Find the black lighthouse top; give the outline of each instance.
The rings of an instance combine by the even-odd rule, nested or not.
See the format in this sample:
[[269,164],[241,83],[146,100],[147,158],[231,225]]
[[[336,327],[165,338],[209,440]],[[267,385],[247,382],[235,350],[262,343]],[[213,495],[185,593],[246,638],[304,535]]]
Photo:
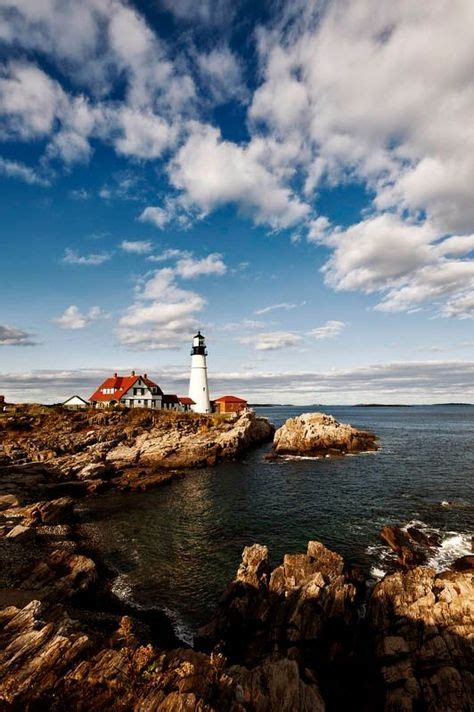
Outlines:
[[193,338],[193,345],[191,355],[207,355],[207,351],[205,343],[205,339],[203,335],[199,331]]

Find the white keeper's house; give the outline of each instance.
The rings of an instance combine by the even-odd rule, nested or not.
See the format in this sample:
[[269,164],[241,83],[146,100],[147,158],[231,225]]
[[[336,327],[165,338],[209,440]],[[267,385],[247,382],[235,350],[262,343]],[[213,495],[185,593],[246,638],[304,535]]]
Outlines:
[[121,405],[132,408],[141,408],[162,409],[182,411],[188,411],[194,403],[190,398],[164,394],[159,385],[152,381],[147,374],[137,375],[133,370],[129,376],[121,376],[116,373],[102,383],[92,395],[89,400],[94,407],[101,408]]

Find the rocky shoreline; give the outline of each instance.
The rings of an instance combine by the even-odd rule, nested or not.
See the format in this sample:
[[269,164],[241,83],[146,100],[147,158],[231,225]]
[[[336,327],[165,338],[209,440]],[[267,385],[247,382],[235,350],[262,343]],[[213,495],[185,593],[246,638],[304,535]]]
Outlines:
[[[464,557],[442,574],[425,565],[439,542],[413,527],[385,527],[380,538],[394,551],[394,570],[372,588],[363,573],[319,542],[310,540],[305,553],[286,555],[281,564],[271,569],[268,548],[257,543],[244,549],[241,564],[210,621],[198,632],[192,649],[178,640],[166,615],[158,611],[140,612],[127,607],[112,594],[113,575],[79,538],[75,505],[77,499],[108,488],[137,490],[165,482],[167,476],[183,475],[176,465],[182,447],[181,461],[198,466],[234,457],[257,442],[270,438],[272,428],[250,414],[211,425],[194,418],[175,424],[170,418],[150,423],[145,415],[107,416],[90,436],[92,422],[70,414],[56,432],[47,417],[34,439],[29,428],[4,429],[0,491],[0,710],[108,710],[226,712],[309,712],[327,710],[439,711],[471,709],[474,690],[472,643],[474,635],[474,590],[472,557]],[[89,464],[102,466],[101,477],[80,477]],[[136,459],[107,457],[124,449]],[[45,455],[43,444],[55,442],[54,454]],[[157,469],[158,457],[163,457],[167,466]],[[86,415],[94,422],[102,413]]]
[[87,494],[111,489],[126,490],[145,490],[183,476],[185,470],[214,465],[220,462],[236,459],[253,446],[272,439],[275,427],[265,418],[259,417],[251,410],[228,416],[202,415],[140,409],[94,410],[72,412],[61,408],[54,409],[37,406],[18,407],[17,413],[0,418],[0,465],[4,480],[10,476],[12,483],[24,487],[28,478],[37,478],[37,485],[54,487],[67,493]]
[[199,710],[221,712],[346,709],[368,710],[468,710],[473,697],[472,640],[474,633],[474,587],[472,570],[436,573],[430,567],[402,565],[371,589],[362,573],[318,541],[309,541],[306,553],[285,555],[282,564],[271,570],[267,547],[257,544],[245,548],[240,566],[209,623],[198,632],[193,649],[185,646],[175,636],[167,616],[127,610],[111,593],[112,577],[93,554],[84,550],[77,538],[73,499],[66,497],[23,505],[11,494],[0,499],[2,520],[9,530],[0,541],[3,562],[0,595],[0,700],[5,710]]

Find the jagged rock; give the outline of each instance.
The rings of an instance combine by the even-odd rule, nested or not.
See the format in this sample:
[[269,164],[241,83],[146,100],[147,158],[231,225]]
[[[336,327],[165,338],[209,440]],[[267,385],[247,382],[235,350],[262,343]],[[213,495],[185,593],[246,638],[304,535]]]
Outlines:
[[26,543],[32,541],[35,537],[35,531],[33,527],[18,524],[10,530],[6,536],[6,538],[10,540],[14,540],[21,543]]
[[64,600],[88,589],[97,579],[97,571],[94,561],[86,556],[62,549],[58,549],[49,554],[48,558],[40,561],[20,583],[19,588],[35,592],[35,597],[41,600],[49,601]]
[[427,562],[429,552],[426,547],[424,548],[419,545],[409,533],[404,530],[399,526],[392,525],[383,528],[380,533],[381,540],[390,547],[397,555],[397,562],[403,566],[411,566]]
[[[196,644],[206,650],[217,647],[232,659],[237,659],[248,665],[255,665],[276,648],[284,657],[295,646],[302,651],[330,658],[337,638],[344,649],[344,639],[356,616],[356,586],[345,577],[343,559],[318,542],[309,542],[307,554],[285,555],[282,565],[269,572],[267,547],[256,545],[246,548],[236,577],[227,590],[214,618],[198,632]],[[329,628],[335,634],[330,641]]]
[[417,567],[404,572],[397,572],[384,578],[374,589],[369,603],[368,616],[380,669],[386,686],[385,710],[426,710],[432,712],[444,712],[448,710],[469,710],[474,694],[473,653],[471,641],[474,634],[474,586],[472,573],[445,572],[437,575],[433,569],[426,567]]
[[0,496],[0,511],[20,506],[20,501],[16,495],[10,494]]
[[274,452],[278,455],[303,455],[308,456],[341,455],[378,449],[377,438],[374,434],[356,429],[350,425],[338,422],[333,416],[322,413],[308,413],[288,419],[284,425],[276,431],[273,444]]

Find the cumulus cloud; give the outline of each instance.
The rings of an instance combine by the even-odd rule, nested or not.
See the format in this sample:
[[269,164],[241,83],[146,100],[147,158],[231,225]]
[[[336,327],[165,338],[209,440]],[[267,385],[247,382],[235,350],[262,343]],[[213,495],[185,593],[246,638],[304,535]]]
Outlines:
[[[474,234],[474,209],[469,190],[474,176],[474,138],[470,118],[474,110],[474,86],[470,69],[474,31],[474,8],[467,0],[449,4],[441,0],[416,6],[406,0],[394,4],[386,0],[336,0],[326,3],[299,1],[287,4],[273,26],[259,32],[259,51],[264,80],[255,92],[248,115],[255,128],[263,126],[269,136],[278,136],[280,144],[295,143],[295,134],[307,151],[301,155],[301,173],[307,198],[323,186],[333,187],[350,180],[364,184],[374,195],[372,218],[337,231],[324,216],[308,221],[308,240],[330,245],[335,250],[325,269],[327,283],[337,289],[392,290],[378,308],[393,310],[410,309],[419,302],[440,302],[441,313],[455,315],[458,307],[443,309],[442,303],[454,293],[463,292],[455,301],[464,304],[472,285],[471,265],[456,266],[452,263],[467,262],[467,252],[452,254],[448,265],[446,252],[437,256],[433,243],[455,233]],[[435,269],[449,274],[444,285],[436,278]]]
[[169,213],[166,209],[156,206],[148,206],[143,210],[138,219],[142,222],[148,222],[161,229],[162,229],[170,222],[170,217]]
[[123,240],[120,245],[121,249],[126,252],[130,253],[139,254],[147,254],[152,251],[153,247],[152,241],[148,240]]
[[220,253],[211,253],[204,258],[198,259],[188,256],[179,259],[175,267],[176,274],[185,279],[194,278],[207,275],[224,275],[227,271],[227,267],[224,262]]
[[457,313],[454,305],[461,300],[467,304],[474,288],[474,261],[468,258],[474,244],[473,236],[453,236],[445,239],[427,222],[409,222],[390,212],[365,219],[344,230],[336,229],[326,234],[320,241],[333,249],[333,253],[322,269],[327,284],[339,290],[359,290],[367,293],[381,292],[385,295],[375,308],[382,311],[407,311],[428,302],[450,300],[451,310],[441,309],[447,315]]
[[155,271],[138,289],[134,301],[119,320],[119,325],[116,331],[120,343],[129,348],[140,350],[157,350],[178,348],[189,339],[196,326],[196,316],[204,307],[206,303],[205,299],[195,292],[181,288],[177,285],[175,271],[171,268],[165,268]]
[[258,351],[262,351],[277,350],[298,345],[302,341],[302,336],[293,332],[283,331],[276,331],[272,332],[266,332],[245,336],[238,339],[240,343],[253,346]]
[[230,204],[236,205],[243,214],[251,216],[257,224],[265,223],[276,229],[288,228],[303,220],[310,211],[309,206],[303,202],[287,187],[282,186],[277,175],[265,165],[265,153],[260,142],[250,143],[246,146],[241,146],[229,141],[223,140],[218,130],[208,125],[193,123],[187,140],[174,156],[169,169],[170,179],[173,186],[182,192],[182,205],[195,209],[203,216],[217,208]]
[[30,346],[37,345],[31,334],[23,330],[13,327],[5,325],[0,325],[0,346]]
[[85,255],[80,255],[77,251],[70,248],[66,248],[64,256],[62,260],[64,264],[87,266],[97,266],[102,264],[110,259],[112,255],[104,252],[98,253],[93,253]]
[[[60,161],[67,166],[90,160],[96,140],[111,145],[118,154],[135,161],[160,160],[169,180],[173,196],[143,210],[139,219],[162,229],[175,220],[183,226],[224,206],[235,205],[241,214],[274,230],[290,229],[331,250],[323,273],[329,287],[382,294],[377,309],[399,312],[434,303],[441,315],[465,317],[471,315],[472,253],[461,239],[474,236],[474,206],[471,187],[474,180],[474,85],[471,65],[474,36],[474,7],[470,0],[420,2],[380,0],[297,0],[279,3],[266,26],[257,29],[258,59],[257,85],[250,100],[246,125],[250,137],[238,143],[222,136],[218,128],[207,124],[210,93],[216,102],[242,98],[242,62],[222,40],[212,50],[177,56],[133,6],[121,0],[75,2],[71,0],[3,0],[0,7],[0,40],[15,58],[0,65],[0,137],[4,140],[36,141],[46,145],[41,172],[12,160],[0,164],[2,174],[36,184],[50,164]],[[344,185],[350,180],[368,189],[364,218],[340,228],[316,212],[319,190]],[[198,2],[166,0],[166,7],[179,19],[210,26],[230,22],[236,5],[226,0]],[[57,69],[52,77],[31,60],[34,55]],[[114,191],[107,185],[100,194],[109,199]]]
[[53,320],[61,329],[68,330],[74,330],[83,329],[95,320],[103,316],[102,310],[96,306],[92,307],[88,312],[82,313],[76,305],[71,305],[67,307],[62,315],[53,319]]
[[346,326],[345,322],[340,321],[336,320],[328,320],[325,324],[310,331],[309,335],[313,337],[317,340],[323,340],[332,339],[338,336],[343,330]]
[[[197,317],[206,305],[206,300],[199,293],[179,286],[178,280],[192,279],[199,276],[224,275],[227,269],[220,254],[212,253],[204,258],[196,259],[191,255],[179,258],[174,267],[164,267],[147,276],[137,284],[134,301],[120,318],[116,332],[119,342],[129,348],[139,350],[152,350],[175,349],[188,341],[198,326]],[[179,254],[182,252],[169,250],[167,256],[174,257],[179,256],[168,254],[173,251]]]

